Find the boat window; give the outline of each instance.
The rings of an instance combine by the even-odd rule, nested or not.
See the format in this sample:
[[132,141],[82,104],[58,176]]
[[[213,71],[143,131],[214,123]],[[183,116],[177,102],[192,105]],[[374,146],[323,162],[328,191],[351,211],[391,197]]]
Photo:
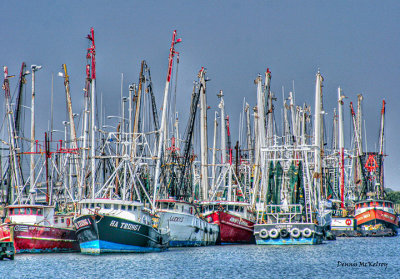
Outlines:
[[21,208],[20,210],[20,214],[23,215],[25,214],[25,208]]
[[55,221],[55,224],[59,223],[58,222],[58,218],[56,217],[54,221]]
[[43,214],[43,209],[39,208],[37,212],[37,216],[38,215],[42,216]]
[[104,204],[104,208],[107,209],[111,209],[111,204]]
[[121,210],[126,210],[126,206],[125,205],[121,205]]
[[128,211],[132,211],[132,206],[130,204],[128,207]]
[[240,206],[239,208],[239,212],[243,213],[244,211],[244,207]]
[[162,209],[168,209],[168,203],[162,203]]
[[174,204],[173,203],[169,203],[169,209],[173,210],[174,208]]
[[64,223],[64,218],[62,216],[61,221],[61,223]]
[[114,205],[114,209],[117,210],[119,209],[119,205],[115,204]]
[[228,205],[228,211],[233,211],[234,210],[234,206],[232,205]]
[[184,206],[182,204],[181,211],[182,212],[184,212]]

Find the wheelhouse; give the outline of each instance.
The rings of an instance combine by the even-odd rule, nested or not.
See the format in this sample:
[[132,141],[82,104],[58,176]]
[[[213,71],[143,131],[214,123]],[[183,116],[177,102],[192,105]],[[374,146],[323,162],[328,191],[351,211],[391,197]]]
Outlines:
[[238,202],[206,202],[202,203],[202,213],[206,215],[210,214],[217,211],[227,211],[230,213],[246,219],[251,219],[252,217],[251,211],[249,209],[249,205],[248,203]]
[[157,200],[157,207],[158,211],[163,212],[177,212],[186,214],[193,215],[196,213],[195,206],[192,204],[183,201],[179,201],[172,199],[167,199],[163,200]]
[[54,226],[54,206],[36,205],[11,205],[6,207],[7,211],[10,221],[14,223],[27,224],[33,224],[50,226]]
[[151,222],[151,219],[148,214],[144,211],[143,204],[139,202],[133,201],[125,201],[121,200],[105,199],[98,198],[96,199],[85,199],[79,202],[79,214],[83,215],[90,214],[99,214],[114,215],[118,217],[129,219],[136,221],[144,222],[146,224]]
[[355,205],[355,211],[356,215],[368,211],[372,209],[378,209],[394,214],[394,206],[393,202],[386,200],[366,200],[358,202]]

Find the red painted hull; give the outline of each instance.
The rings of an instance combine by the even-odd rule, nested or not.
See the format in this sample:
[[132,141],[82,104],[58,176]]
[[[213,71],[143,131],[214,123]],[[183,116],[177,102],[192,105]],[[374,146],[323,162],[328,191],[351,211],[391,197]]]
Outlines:
[[74,230],[62,228],[56,228],[47,226],[12,224],[4,224],[0,226],[0,241],[13,241],[15,249],[17,253],[30,253],[53,252],[78,252],[80,249]]
[[220,244],[251,244],[255,243],[254,236],[254,222],[238,217],[228,212],[222,211],[216,211],[206,216],[207,220],[211,223],[218,224],[220,228]]
[[376,223],[382,223],[391,227],[397,228],[398,226],[398,220],[397,216],[391,213],[378,209],[371,209],[367,211],[357,215],[355,217],[357,220],[357,224],[358,226]]

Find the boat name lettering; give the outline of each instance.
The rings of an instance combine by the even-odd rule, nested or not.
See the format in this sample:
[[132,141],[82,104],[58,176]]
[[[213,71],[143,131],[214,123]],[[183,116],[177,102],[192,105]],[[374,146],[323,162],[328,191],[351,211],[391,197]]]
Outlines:
[[84,219],[80,220],[75,223],[76,229],[83,228],[81,227],[89,226],[91,224],[89,219],[85,218],[87,219]]
[[358,220],[358,221],[371,217],[371,216],[368,212],[367,214],[363,214],[365,215],[359,217]]
[[278,229],[286,229],[294,227],[292,226],[294,225],[286,224],[278,224],[280,225],[276,225],[275,228]]
[[391,220],[394,220],[394,217],[383,213],[382,216]]
[[28,226],[21,225],[17,225],[14,227],[14,231],[17,231],[28,232]]
[[232,217],[231,217],[229,221],[229,222],[239,224],[243,226],[247,226],[249,225],[245,222],[236,218]]
[[28,229],[30,231],[50,231],[50,228],[46,227],[39,227],[29,226]]
[[128,223],[121,223],[121,224],[120,228],[122,229],[135,231],[139,231],[141,227],[141,225],[136,225]]
[[183,222],[184,218],[182,217],[177,217],[171,216],[169,220],[169,221],[176,222]]
[[117,222],[119,221],[112,220],[110,223],[110,227],[114,227],[118,228],[119,223]]

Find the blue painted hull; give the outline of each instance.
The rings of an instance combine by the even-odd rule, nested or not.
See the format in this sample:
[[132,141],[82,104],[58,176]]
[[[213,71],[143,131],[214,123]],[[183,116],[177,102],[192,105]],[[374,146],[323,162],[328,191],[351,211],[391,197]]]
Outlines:
[[77,229],[76,233],[78,238],[81,252],[85,254],[117,253],[126,252],[157,252],[162,251],[168,248],[169,234],[162,234],[151,226],[144,224],[114,216],[82,215],[74,220]]
[[92,240],[94,241],[85,242],[80,244],[81,252],[84,254],[91,254],[112,253],[135,252],[141,253],[152,252],[159,252],[163,250],[155,247],[145,247],[129,245],[122,244],[110,242],[102,240]]
[[257,239],[256,242],[257,245],[312,245],[321,244],[323,240],[319,237],[315,237],[305,238],[302,237],[297,239],[293,238],[284,238],[270,239],[272,238],[264,239]]
[[173,240],[175,241],[170,241],[169,244],[170,247],[182,247],[205,246],[210,245],[210,244],[204,241],[181,241]]

